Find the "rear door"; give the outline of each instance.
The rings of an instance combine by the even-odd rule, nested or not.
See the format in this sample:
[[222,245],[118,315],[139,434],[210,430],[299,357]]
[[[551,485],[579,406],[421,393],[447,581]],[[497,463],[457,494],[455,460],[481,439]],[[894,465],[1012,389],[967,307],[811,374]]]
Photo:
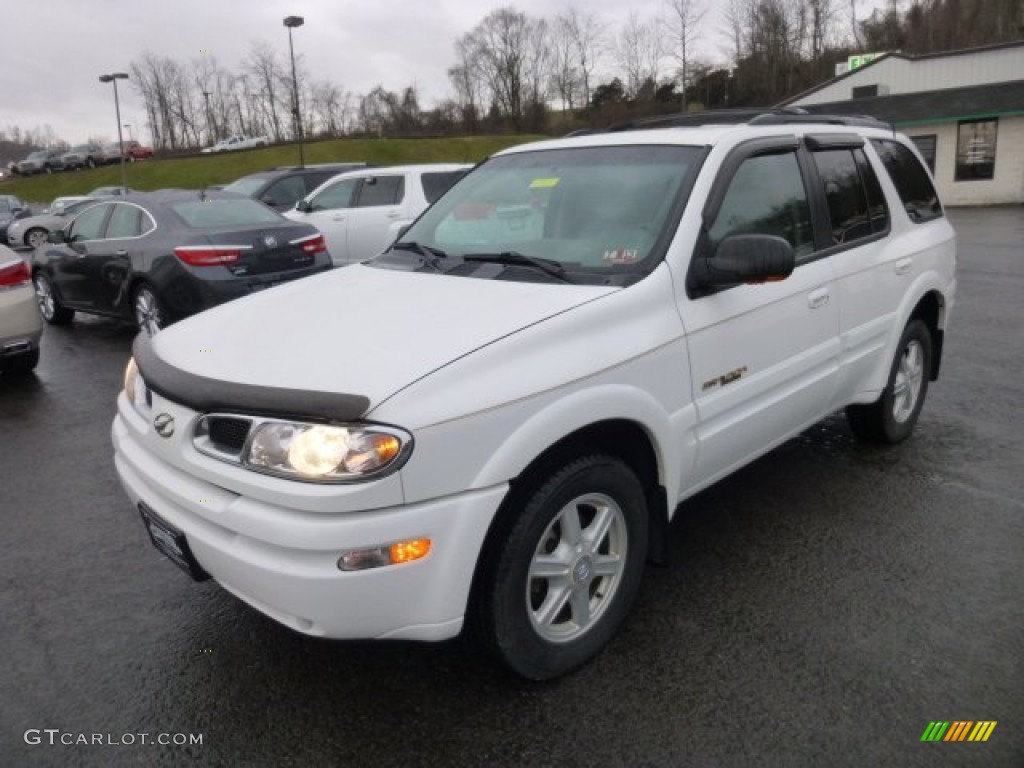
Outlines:
[[[414,216],[407,210],[413,199],[406,193],[406,173],[381,173],[363,178],[354,206],[348,212],[347,242],[348,248],[344,263],[352,263],[372,258],[384,250],[394,236],[392,225]],[[332,252],[336,262],[338,257]]]
[[726,159],[705,210],[705,227],[693,257],[697,259],[713,254],[716,244],[730,234],[768,234],[783,237],[794,247],[798,263],[789,278],[776,282],[737,285],[708,295],[698,295],[691,286],[682,301],[681,312],[688,335],[692,391],[698,411],[698,446],[692,486],[710,483],[824,415],[835,384],[838,352],[838,305],[833,295],[836,286],[830,262],[818,256],[813,221],[821,202],[812,197],[806,181],[806,159],[801,158],[795,136],[748,141]]

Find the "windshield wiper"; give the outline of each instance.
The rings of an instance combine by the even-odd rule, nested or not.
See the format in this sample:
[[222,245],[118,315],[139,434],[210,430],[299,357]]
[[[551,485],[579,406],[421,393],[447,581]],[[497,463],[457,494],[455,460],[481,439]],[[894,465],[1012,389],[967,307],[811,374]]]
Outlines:
[[492,263],[529,267],[542,272],[563,282],[575,283],[565,274],[565,270],[561,263],[555,260],[529,256],[516,251],[506,251],[498,253],[479,253],[467,254],[463,256],[464,261]]
[[448,257],[447,253],[440,249],[424,245],[414,241],[400,241],[393,244],[390,250],[396,250],[409,251],[419,254],[423,259],[423,263],[429,266],[439,272],[443,272],[438,262],[439,259]]

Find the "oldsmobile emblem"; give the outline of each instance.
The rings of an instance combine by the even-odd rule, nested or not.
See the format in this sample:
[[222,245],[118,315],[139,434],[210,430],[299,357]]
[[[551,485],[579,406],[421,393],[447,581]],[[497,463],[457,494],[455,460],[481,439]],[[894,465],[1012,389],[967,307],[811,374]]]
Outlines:
[[267,248],[273,248],[277,247],[278,243],[276,239],[272,236],[266,236],[262,239],[264,243]]
[[174,432],[174,417],[167,413],[162,413],[155,417],[153,424],[154,428],[159,435],[165,438],[171,437]]

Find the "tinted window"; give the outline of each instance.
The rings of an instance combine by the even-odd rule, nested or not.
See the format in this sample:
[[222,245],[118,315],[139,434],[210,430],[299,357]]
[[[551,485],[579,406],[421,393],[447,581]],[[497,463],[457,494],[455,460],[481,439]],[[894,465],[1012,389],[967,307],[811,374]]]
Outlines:
[[933,134],[924,136],[914,136],[910,137],[925,161],[929,169],[934,176],[935,172],[937,135]]
[[261,200],[269,205],[278,206],[292,206],[306,194],[306,188],[301,177],[294,176],[283,179],[273,184],[260,196]]
[[943,216],[942,209],[933,184],[922,164],[910,150],[897,142],[888,140],[872,139],[872,143],[882,160],[884,166],[897,191],[905,209],[912,221],[919,223]]
[[459,171],[424,173],[422,177],[422,185],[425,197],[428,203],[433,203],[442,195],[459,179],[468,171],[460,170]]
[[111,205],[98,205],[85,211],[74,220],[71,232],[72,240],[94,240],[99,238],[102,231],[103,223]]
[[249,196],[256,195],[266,182],[266,177],[260,176],[254,177],[244,177],[235,181],[230,184],[225,186],[224,189]]
[[134,205],[118,204],[114,208],[107,226],[106,235],[108,239],[114,238],[135,237],[141,233],[141,220],[142,210]]
[[810,255],[814,249],[812,227],[807,195],[795,153],[787,153],[755,156],[744,161],[732,178],[709,234],[710,243],[713,249],[725,236],[733,234],[767,234],[781,237],[789,241],[798,257]]
[[370,207],[396,204],[401,201],[404,193],[404,176],[379,176],[364,178],[359,194],[357,207]]
[[280,214],[251,199],[209,199],[175,203],[170,206],[175,214],[191,228],[204,228],[228,226],[242,226],[254,224],[280,224],[282,220]]
[[889,226],[889,217],[887,205],[878,179],[863,150],[859,148],[852,150],[866,191],[872,228],[872,232],[882,232],[887,230]]
[[313,211],[330,210],[350,207],[355,191],[361,180],[357,179],[344,179],[333,184],[322,191],[311,200],[311,207]]

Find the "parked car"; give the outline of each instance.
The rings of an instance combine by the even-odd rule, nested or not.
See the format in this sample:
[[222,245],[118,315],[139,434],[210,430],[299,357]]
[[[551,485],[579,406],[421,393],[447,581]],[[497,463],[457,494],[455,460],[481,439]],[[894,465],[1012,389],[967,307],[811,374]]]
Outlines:
[[114,200],[102,201],[78,214],[64,229],[50,232],[48,246],[35,250],[32,261],[35,286],[44,320],[55,325],[70,322],[76,310],[133,320],[143,331],[154,333],[167,324],[229,300],[331,268],[323,237],[313,227],[292,222],[253,200],[233,193],[164,190],[150,193],[136,193]]
[[92,168],[103,162],[103,149],[99,145],[91,144],[82,144],[74,147],[62,155],[61,160],[64,166],[69,169]]
[[16,221],[29,217],[32,213],[28,205],[18,197],[13,195],[0,195],[0,244],[4,243],[8,235],[8,229]]
[[565,673],[596,655],[628,615],[648,559],[664,561],[671,518],[680,503],[842,407],[856,436],[890,445],[909,438],[939,367],[955,291],[955,236],[913,142],[871,119],[778,112],[667,117],[666,128],[600,133],[524,145],[499,152],[454,185],[380,257],[195,317],[155,337],[136,339],[112,428],[116,470],[154,545],[197,579],[213,577],[235,595],[290,628],[319,637],[442,640],[469,626],[486,647],[519,675],[538,680]]
[[112,142],[103,146],[97,162],[104,164],[108,164],[119,163],[122,157],[121,148],[121,144],[117,142]]
[[70,196],[60,196],[55,198],[47,208],[45,212],[52,214],[62,214],[65,208],[73,203],[89,199],[87,195],[72,195]]
[[398,233],[469,170],[473,166],[464,164],[432,164],[391,167],[350,172],[334,178],[322,185],[297,204],[295,209],[284,213],[288,218],[313,224],[325,237],[335,265],[339,266],[365,260],[378,254],[397,237]]
[[285,211],[293,207],[297,202],[326,181],[341,173],[367,167],[365,163],[359,162],[337,163],[296,167],[283,167],[255,173],[240,178],[222,188],[254,198],[279,211]]
[[14,170],[18,175],[27,176],[42,173],[52,173],[64,168],[61,151],[54,149],[33,151],[24,159],[15,164]]
[[142,159],[148,159],[152,158],[154,153],[151,147],[145,146],[134,140],[124,141],[124,151],[126,159],[132,162]]
[[131,188],[116,186],[102,186],[94,189],[87,193],[88,197],[101,197],[122,196],[135,193],[138,191]]
[[221,140],[210,147],[202,149],[202,153],[212,153],[254,148],[266,146],[269,144],[268,136],[250,137],[243,135],[234,135]]
[[[27,246],[34,249],[45,246],[50,232],[64,228],[72,218],[89,207],[98,203],[103,198],[83,197],[62,204],[59,208],[59,212],[54,212],[32,216],[15,221],[7,229],[7,242],[13,247]],[[56,200],[51,210],[56,207]]]
[[0,373],[7,375],[28,373],[35,368],[39,360],[41,338],[43,325],[32,287],[31,273],[27,263],[7,247],[0,244]]

